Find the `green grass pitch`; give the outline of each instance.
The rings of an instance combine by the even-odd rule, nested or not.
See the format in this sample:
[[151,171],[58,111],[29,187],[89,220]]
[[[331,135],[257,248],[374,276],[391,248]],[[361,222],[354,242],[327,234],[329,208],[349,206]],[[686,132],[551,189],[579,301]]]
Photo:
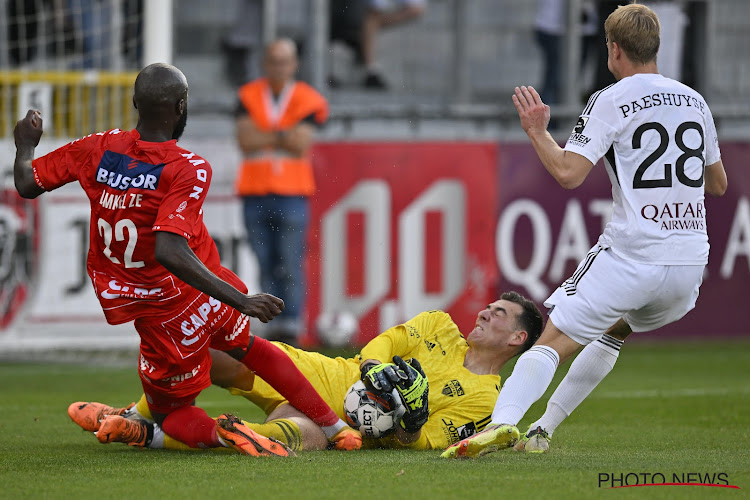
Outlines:
[[[141,450],[118,444],[100,445],[93,436],[80,430],[67,416],[66,407],[76,400],[96,400],[118,405],[135,400],[141,394],[134,358],[130,367],[0,363],[0,498],[385,498],[403,499],[482,498],[750,498],[750,342],[744,341],[695,343],[626,343],[616,369],[555,434],[550,454],[530,457],[507,450],[470,461],[441,460],[436,452],[378,450],[354,452],[304,452],[294,459],[255,459],[227,453]],[[609,489],[598,483],[601,474],[662,473],[670,480],[672,474],[725,474],[729,483],[742,489],[694,486],[668,486]],[[248,402],[213,387],[200,396],[199,402],[212,416],[231,409],[247,419],[262,419],[262,413]],[[527,413],[523,428],[541,413],[551,391]],[[569,363],[559,369],[553,388],[568,369]],[[512,367],[505,367],[502,374],[506,378]]]

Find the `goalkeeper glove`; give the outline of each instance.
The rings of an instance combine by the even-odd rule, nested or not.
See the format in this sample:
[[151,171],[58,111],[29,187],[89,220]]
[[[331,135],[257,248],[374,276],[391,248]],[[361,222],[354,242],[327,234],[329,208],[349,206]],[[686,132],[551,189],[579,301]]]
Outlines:
[[402,397],[406,408],[406,412],[401,421],[401,426],[406,432],[413,433],[417,432],[426,422],[429,416],[428,399],[429,386],[427,377],[421,367],[420,363],[414,358],[410,359],[408,363],[398,356],[394,356],[393,360],[398,369],[399,380],[394,384],[396,389]]
[[396,365],[392,363],[379,363],[370,362],[361,366],[361,380],[371,389],[373,389],[380,394],[391,394],[396,384],[400,379]]

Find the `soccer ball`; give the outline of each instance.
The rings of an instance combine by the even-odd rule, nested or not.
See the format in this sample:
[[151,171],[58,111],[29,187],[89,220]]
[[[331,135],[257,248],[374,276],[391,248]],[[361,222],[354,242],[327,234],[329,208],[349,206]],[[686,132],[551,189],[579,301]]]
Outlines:
[[406,410],[396,390],[391,394],[383,396],[378,395],[368,390],[363,381],[359,380],[351,386],[344,399],[344,406],[345,418],[348,424],[361,432],[363,436],[373,438],[383,437],[393,432],[400,421]]
[[316,329],[318,337],[325,345],[333,347],[339,347],[348,345],[358,331],[359,324],[357,318],[350,312],[342,311],[344,312],[325,312],[319,315],[316,321]]

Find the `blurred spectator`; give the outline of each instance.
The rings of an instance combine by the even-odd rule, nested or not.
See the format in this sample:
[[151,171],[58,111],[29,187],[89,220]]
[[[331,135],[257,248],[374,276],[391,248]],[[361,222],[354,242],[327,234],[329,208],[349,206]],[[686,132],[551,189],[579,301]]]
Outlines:
[[6,3],[6,13],[8,21],[8,29],[9,59],[13,65],[18,65],[26,63],[32,60],[36,55],[37,50],[36,41],[37,34],[39,30],[38,13],[39,9],[36,0],[21,0],[19,1],[10,1]]
[[[75,49],[80,44],[68,10],[62,0],[11,0],[6,3],[5,9],[7,18],[9,53],[9,59],[12,65],[26,65],[43,54],[55,57],[59,57],[72,53]],[[48,28],[42,20],[46,17],[51,18],[50,33],[40,38]],[[47,40],[49,45],[40,51],[40,40]]]
[[[538,8],[535,23],[536,40],[543,53],[544,61],[544,73],[542,89],[540,93],[543,102],[552,105],[560,103],[562,72],[562,64],[564,60],[564,35],[567,30],[568,0],[538,0]],[[598,29],[598,16],[593,1],[583,0],[582,5],[581,34],[583,38],[582,45],[581,66],[583,67],[595,40]]]
[[[366,7],[365,0],[330,0],[330,39],[332,42],[339,41],[351,49],[354,54],[356,65],[361,66],[364,64],[362,48],[362,29]],[[341,82],[333,76],[332,71],[329,80],[329,85],[334,88],[341,86]]]
[[368,3],[362,25],[361,38],[362,58],[366,73],[363,84],[366,88],[386,90],[387,85],[377,64],[376,55],[377,39],[381,29],[417,19],[425,12],[427,0],[360,0]]
[[228,34],[221,42],[225,58],[225,73],[230,83],[238,87],[249,81],[258,77],[259,57],[262,45],[263,27],[263,0],[240,0],[235,18],[235,24]]
[[[597,54],[597,58],[594,82],[594,90],[598,90],[616,82],[616,80],[609,70],[607,62],[608,58],[607,50],[602,50],[606,45],[606,39],[604,29],[604,24],[602,21],[597,28],[597,32],[595,44],[599,47]],[[597,3],[597,10],[599,19],[606,19],[619,5],[626,5],[632,2],[625,0],[599,0]]]
[[143,0],[124,0],[122,3],[122,10],[124,22],[121,39],[122,53],[125,59],[126,67],[131,68],[139,68],[143,65],[141,61],[143,54],[143,19],[144,7]]
[[685,29],[689,22],[683,3],[670,0],[662,0],[658,1],[644,1],[643,3],[652,9],[660,19],[660,27],[661,41],[657,58],[659,71],[664,76],[683,82],[683,52]]
[[[108,70],[112,69],[111,39],[112,27],[111,22],[112,14],[110,2],[102,0],[63,0],[62,5],[65,18],[71,20],[80,42],[76,57],[72,62],[71,69],[91,69]],[[61,0],[55,0],[57,4]]]
[[[652,1],[645,3],[656,12],[660,20],[661,30],[661,46],[657,57],[660,73],[689,85],[694,88],[699,84],[695,80],[694,67],[686,66],[686,61],[694,64],[695,57],[685,58],[685,52],[692,55],[697,51],[695,46],[692,51],[685,46],[688,44],[700,44],[700,37],[695,34],[689,37],[684,32],[685,28],[690,26],[690,12],[699,6],[699,2],[689,2],[685,5],[680,2],[666,0]],[[607,50],[600,50],[596,66],[595,81],[595,89],[600,89],[616,82],[607,67]],[[632,3],[626,0],[598,0],[597,5],[599,19],[605,19],[619,6]],[[603,23],[600,24],[595,45],[603,48],[606,44]]]
[[325,99],[309,85],[294,80],[298,67],[298,58],[295,44],[291,39],[282,38],[269,45],[266,51],[263,67],[265,76],[244,85],[238,91],[240,103],[238,107],[236,123],[238,145],[244,157],[236,182],[237,193],[243,198],[244,220],[250,245],[258,258],[261,289],[283,299],[286,305],[283,313],[269,324],[268,338],[296,345],[303,328],[302,316],[306,289],[303,270],[309,212],[309,196],[315,192],[315,186],[309,152],[313,142],[315,128],[326,121],[328,113],[328,105]]

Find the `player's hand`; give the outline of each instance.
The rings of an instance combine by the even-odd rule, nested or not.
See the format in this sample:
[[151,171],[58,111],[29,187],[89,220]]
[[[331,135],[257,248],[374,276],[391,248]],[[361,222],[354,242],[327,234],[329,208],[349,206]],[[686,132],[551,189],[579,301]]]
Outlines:
[[36,110],[29,110],[24,118],[18,121],[14,130],[14,136],[16,147],[27,146],[35,147],[39,144],[43,131],[43,124],[40,111]]
[[399,381],[394,386],[403,399],[406,408],[406,412],[401,421],[401,425],[404,430],[409,433],[415,433],[426,423],[429,415],[428,398],[429,388],[428,379],[421,367],[420,363],[415,358],[405,361],[399,356],[394,356],[393,360],[398,369]]
[[258,318],[262,323],[267,323],[283,311],[284,307],[283,300],[270,294],[263,293],[252,295],[247,295],[246,299],[242,305],[238,310],[246,315]]
[[543,103],[537,91],[532,87],[521,86],[515,88],[515,94],[511,97],[516,108],[520,118],[522,128],[529,134],[546,130],[550,120],[550,107]]
[[376,391],[379,394],[390,394],[395,387],[395,384],[402,379],[397,372],[397,366],[392,363],[384,363],[368,362],[363,364],[360,368],[361,372],[361,379],[369,389]]

